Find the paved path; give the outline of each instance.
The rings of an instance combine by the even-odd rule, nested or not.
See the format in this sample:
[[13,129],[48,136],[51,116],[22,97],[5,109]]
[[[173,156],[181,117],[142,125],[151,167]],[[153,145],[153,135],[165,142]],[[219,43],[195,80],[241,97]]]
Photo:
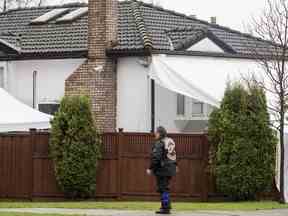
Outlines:
[[[113,210],[91,209],[66,209],[44,208],[32,208],[30,209],[27,208],[23,209],[0,209],[0,212],[6,212],[29,213],[34,213],[45,214],[43,213],[52,214],[61,214],[70,215],[74,214],[78,215],[101,216],[155,216],[154,212],[148,211],[133,211]],[[224,212],[216,211],[206,212],[202,211],[192,212],[174,212],[173,215],[176,216],[288,216],[288,209],[283,209],[281,210],[260,211],[248,212]]]

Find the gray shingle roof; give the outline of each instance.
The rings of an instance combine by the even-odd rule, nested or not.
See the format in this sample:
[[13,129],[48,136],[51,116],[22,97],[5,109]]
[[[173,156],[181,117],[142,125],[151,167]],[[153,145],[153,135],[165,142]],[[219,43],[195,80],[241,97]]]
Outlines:
[[[54,9],[56,7],[45,7],[41,8],[36,8],[13,10],[0,14],[0,39],[6,40],[18,47],[21,48],[21,52],[56,52],[86,50],[87,38],[87,16],[79,18],[72,22],[62,23],[49,22],[41,25],[29,24],[32,20]],[[84,5],[73,6],[62,6],[64,7],[68,7],[72,10],[81,7],[88,6]]]
[[[117,46],[113,48],[113,52],[130,52],[147,48],[160,51],[167,51],[171,49],[171,40],[178,50],[194,43],[202,37],[212,35],[217,44],[223,46],[227,52],[238,54],[249,54],[251,50],[247,49],[247,43],[256,47],[263,52],[267,50],[267,46],[272,46],[270,43],[222,26],[212,24],[171,11],[145,3],[130,0],[130,1],[119,2],[118,36],[118,42]],[[21,53],[33,53],[66,52],[87,51],[87,35],[88,29],[87,14],[70,22],[56,22],[52,20],[44,24],[34,25],[29,23],[34,19],[56,8],[70,8],[71,11],[81,7],[87,7],[86,3],[69,5],[12,10],[4,13],[0,14],[0,38],[21,49]]]

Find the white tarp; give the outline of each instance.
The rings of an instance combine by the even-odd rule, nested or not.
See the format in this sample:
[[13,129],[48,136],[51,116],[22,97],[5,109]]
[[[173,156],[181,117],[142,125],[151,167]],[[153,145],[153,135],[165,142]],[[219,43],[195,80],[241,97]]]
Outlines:
[[45,114],[33,109],[27,105],[22,103],[12,96],[7,92],[4,89],[0,88],[0,98],[1,102],[0,111],[0,132],[23,131],[27,131],[32,128],[35,129],[46,129],[50,128],[50,121],[52,116]]
[[[176,56],[156,55],[152,57],[152,62],[149,69],[149,76],[159,85],[172,91],[211,105],[218,108],[224,95],[225,89],[229,81],[239,81],[244,77],[251,76],[251,74],[265,82],[265,77],[260,75],[263,73],[260,67],[255,61],[247,60],[202,57],[188,56]],[[288,202],[288,155],[285,162],[285,197]],[[272,103],[273,98],[272,95],[267,95],[268,103]],[[288,144],[288,127],[287,129],[287,139],[285,139],[287,146]]]
[[228,81],[238,80],[252,71],[259,70],[256,64],[252,61],[244,65],[241,61],[232,59],[195,57],[185,56],[175,56],[157,55],[153,57],[152,62],[150,66],[149,75],[159,85],[173,91],[195,99],[213,106],[218,107],[224,95],[225,88]]

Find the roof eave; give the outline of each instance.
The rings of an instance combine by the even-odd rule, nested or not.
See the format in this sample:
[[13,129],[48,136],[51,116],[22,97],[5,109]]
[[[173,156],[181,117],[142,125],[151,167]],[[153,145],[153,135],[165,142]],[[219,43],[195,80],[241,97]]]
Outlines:
[[115,49],[111,48],[113,49],[108,49],[106,50],[106,54],[107,56],[112,58],[125,57],[142,56],[151,56],[151,55],[153,51],[150,49],[142,49],[144,48],[139,49],[135,49],[119,50]]
[[57,51],[37,52],[24,52],[20,53],[17,55],[12,55],[0,56],[0,61],[4,61],[23,60],[32,60],[51,59],[68,59],[83,58],[87,58],[88,54],[88,51],[86,50],[79,50],[75,51],[71,50],[73,51]]
[[152,54],[160,54],[186,56],[191,56],[206,57],[225,58],[238,59],[257,60],[265,58],[265,59],[274,60],[276,59],[276,57],[270,56],[258,56],[250,54],[229,53],[211,52],[193,51],[185,51],[167,50],[153,50]]
[[[155,50],[155,49],[150,51],[148,50],[141,49],[127,50],[129,49],[123,50],[116,50],[110,49],[106,51],[107,56],[112,58],[127,57],[131,57],[140,56],[138,57],[146,56],[150,56],[154,54],[156,55],[159,54],[186,56],[210,57],[221,58],[243,59],[252,60],[256,60],[262,57],[258,56],[246,54],[228,53],[209,52],[193,51],[181,50],[183,51],[171,50]],[[271,56],[267,56],[265,57],[272,60],[276,58],[274,58]]]

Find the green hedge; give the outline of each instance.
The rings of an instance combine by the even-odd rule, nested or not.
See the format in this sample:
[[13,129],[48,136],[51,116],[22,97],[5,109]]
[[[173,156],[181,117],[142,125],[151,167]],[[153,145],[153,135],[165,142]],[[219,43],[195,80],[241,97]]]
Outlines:
[[94,125],[89,97],[83,96],[67,96],[62,99],[59,110],[56,114],[52,122],[52,128],[50,142],[50,152],[55,164],[55,172],[57,181],[60,188],[68,197],[75,198],[84,198],[92,196],[95,192],[96,186],[96,174],[97,162],[100,157],[100,152],[101,138]]
[[253,86],[248,90],[239,84],[235,84],[227,87],[220,109],[215,110],[211,115],[209,123],[209,137],[212,144],[211,152],[210,156],[213,170],[215,172],[218,190],[236,200],[244,200],[255,199],[258,192],[266,192],[271,190],[275,173],[275,155],[277,140],[274,132],[271,128],[269,122],[269,115],[267,109],[265,93],[260,87]]

